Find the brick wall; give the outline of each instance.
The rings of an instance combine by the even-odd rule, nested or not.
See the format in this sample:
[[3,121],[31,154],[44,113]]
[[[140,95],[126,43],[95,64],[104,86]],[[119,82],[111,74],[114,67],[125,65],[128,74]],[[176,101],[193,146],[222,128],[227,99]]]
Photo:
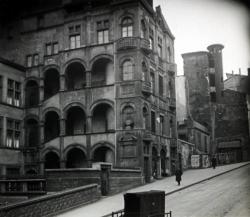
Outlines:
[[0,208],[0,217],[28,217],[32,216],[36,217],[49,216],[53,216],[59,213],[90,202],[96,201],[100,197],[97,184],[91,184],[83,187],[75,188],[71,190],[67,190],[62,192],[44,196],[18,203]]

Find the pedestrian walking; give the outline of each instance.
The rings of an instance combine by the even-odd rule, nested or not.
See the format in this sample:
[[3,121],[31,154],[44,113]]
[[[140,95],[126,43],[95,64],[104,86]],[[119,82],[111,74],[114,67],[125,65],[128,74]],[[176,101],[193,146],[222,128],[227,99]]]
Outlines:
[[182,170],[179,168],[178,168],[175,173],[176,177],[176,182],[177,180],[178,186],[179,186],[182,179],[181,178],[182,174]]
[[214,170],[216,167],[217,161],[215,156],[213,156],[211,160],[211,163]]

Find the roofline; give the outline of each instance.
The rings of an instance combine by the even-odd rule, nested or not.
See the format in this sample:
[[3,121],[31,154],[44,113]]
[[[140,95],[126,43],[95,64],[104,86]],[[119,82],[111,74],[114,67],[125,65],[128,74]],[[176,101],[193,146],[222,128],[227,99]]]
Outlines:
[[188,56],[191,56],[204,54],[208,55],[210,53],[206,51],[195,51],[197,52],[194,52],[184,53],[180,55],[184,58]]
[[23,72],[27,71],[26,70],[26,68],[25,67],[21,65],[10,61],[1,57],[0,58],[0,63],[2,63],[6,65],[10,66]]

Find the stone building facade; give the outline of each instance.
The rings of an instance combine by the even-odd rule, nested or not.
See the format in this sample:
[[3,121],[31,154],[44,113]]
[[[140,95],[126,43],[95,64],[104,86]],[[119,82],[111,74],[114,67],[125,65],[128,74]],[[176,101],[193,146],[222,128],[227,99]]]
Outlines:
[[157,177],[168,174],[170,170],[170,150],[176,148],[175,79],[176,71],[176,65],[174,61],[174,38],[158,6],[154,11],[152,0],[140,0],[76,1],[44,1],[42,5],[30,3],[24,10],[20,10],[15,19],[2,24],[0,40],[0,55],[11,61],[25,66],[25,75],[21,85],[24,91],[22,108],[24,108],[23,128],[22,132],[24,139],[21,145],[24,155],[24,172],[42,173],[45,168],[68,168],[91,167],[98,162],[111,162],[115,167],[134,168],[139,167],[143,169],[145,181],[149,181],[153,174]]
[[6,174],[13,175],[20,173],[18,171],[23,169],[23,155],[21,149],[20,149],[23,143],[23,135],[22,131],[23,127],[24,111],[22,107],[23,101],[22,103],[23,93],[21,86],[25,79],[25,68],[17,64],[7,61],[4,59],[0,58],[0,148],[0,177]]
[[[194,120],[205,126],[209,131],[211,135],[210,150],[212,154],[217,153],[228,157],[222,158],[230,162],[229,158],[233,161],[249,160],[250,155],[248,115],[247,111],[246,94],[231,90],[225,90],[223,78],[222,55],[222,50],[224,46],[220,44],[208,45],[208,51],[195,52],[183,54],[184,66],[184,74],[187,79],[189,86],[189,96],[190,112]],[[230,81],[225,84],[229,85]]]

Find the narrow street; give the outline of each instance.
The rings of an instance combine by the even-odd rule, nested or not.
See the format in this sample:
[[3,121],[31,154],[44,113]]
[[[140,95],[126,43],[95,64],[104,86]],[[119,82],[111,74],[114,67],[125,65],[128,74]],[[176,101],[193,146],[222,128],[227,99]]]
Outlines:
[[166,197],[166,211],[172,210],[173,214],[173,217],[250,217],[250,165],[249,165],[225,174],[213,179],[194,186],[185,190],[180,191]]

